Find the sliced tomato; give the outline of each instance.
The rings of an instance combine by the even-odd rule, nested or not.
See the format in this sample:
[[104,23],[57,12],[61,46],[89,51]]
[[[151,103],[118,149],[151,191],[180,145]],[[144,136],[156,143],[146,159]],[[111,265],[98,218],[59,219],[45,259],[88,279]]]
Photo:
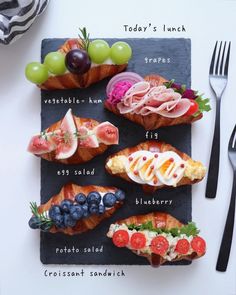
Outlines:
[[176,245],[175,250],[175,251],[179,253],[180,254],[187,254],[189,250],[190,246],[190,244],[188,240],[186,239],[181,239],[179,240],[178,241]]
[[198,103],[194,100],[193,99],[189,99],[191,103],[191,104],[188,110],[185,114],[185,115],[189,116],[195,114],[199,109]]
[[132,248],[136,250],[144,248],[146,244],[146,238],[144,234],[142,233],[137,232],[133,234],[132,234],[130,242]]
[[151,242],[151,248],[152,252],[159,255],[163,255],[166,254],[167,251],[169,247],[169,243],[167,239],[163,236],[158,236],[154,238],[153,239]]
[[125,230],[117,230],[113,235],[113,242],[115,246],[120,247],[124,247],[128,244],[129,240],[129,235],[127,231]]
[[191,242],[191,246],[193,250],[194,251],[199,255],[201,255],[205,253],[206,249],[206,243],[204,239],[198,236],[197,236],[193,238]]

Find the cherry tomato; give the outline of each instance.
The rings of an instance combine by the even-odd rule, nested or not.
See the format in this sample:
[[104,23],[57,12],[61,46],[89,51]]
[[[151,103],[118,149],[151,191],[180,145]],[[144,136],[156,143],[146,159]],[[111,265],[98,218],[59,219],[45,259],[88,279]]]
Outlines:
[[165,237],[161,236],[158,236],[154,238],[153,239],[151,243],[151,249],[153,253],[160,255],[164,255],[167,251],[169,247],[169,243],[167,239]]
[[203,238],[202,238],[198,236],[197,236],[193,238],[191,242],[191,246],[194,251],[199,255],[201,255],[205,253],[206,249],[206,244]]
[[144,234],[142,233],[137,232],[133,234],[132,234],[130,243],[132,248],[136,250],[144,248],[146,244],[146,238]]
[[175,250],[175,251],[179,253],[180,254],[187,254],[189,250],[190,246],[190,244],[188,240],[186,239],[181,239],[179,240],[178,241],[176,245]]
[[124,247],[128,244],[129,240],[129,235],[127,231],[125,230],[117,230],[113,235],[113,242],[115,246],[120,247]]
[[194,100],[193,99],[189,99],[191,103],[191,104],[188,110],[185,114],[185,115],[189,116],[195,114],[199,109],[198,103]]

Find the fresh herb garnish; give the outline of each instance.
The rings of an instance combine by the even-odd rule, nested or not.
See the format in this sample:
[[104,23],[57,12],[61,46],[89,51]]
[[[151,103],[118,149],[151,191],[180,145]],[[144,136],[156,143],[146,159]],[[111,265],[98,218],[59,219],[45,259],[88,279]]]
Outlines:
[[211,110],[211,106],[209,104],[209,99],[207,98],[204,99],[200,94],[195,100],[197,102],[199,109],[193,116],[195,117],[199,115],[201,113],[205,111],[206,112],[210,111]]
[[79,29],[81,33],[81,36],[79,33],[79,38],[81,39],[82,45],[82,49],[83,49],[88,52],[89,43],[90,43],[89,37],[89,33],[87,33],[87,31],[85,27],[81,28],[83,29]]
[[37,202],[30,202],[30,208],[33,215],[38,219],[39,227],[42,227],[43,225],[44,230],[50,229],[52,227],[53,223],[51,219],[49,218],[48,217],[45,212],[41,213],[38,212],[38,207],[36,203]]
[[166,233],[166,234],[170,233],[173,237],[181,236],[179,235],[184,234],[188,236],[194,236],[198,235],[199,231],[197,228],[195,223],[193,222],[189,222],[188,224],[184,225],[180,228],[164,229],[166,228],[155,228],[150,220],[149,222],[139,225],[132,224],[128,225],[128,229],[130,230],[134,230],[141,231],[146,230],[155,232],[159,234]]
[[198,92],[191,89],[187,89],[186,86],[187,85],[182,85],[174,83],[174,80],[170,80],[170,81],[164,83],[164,84],[167,88],[171,88],[176,92],[180,94],[184,97],[186,98],[193,99],[198,105],[198,111],[192,116],[196,117],[203,112],[207,112],[211,110],[211,108],[209,104],[209,99],[207,98],[202,98],[203,94],[199,95]]

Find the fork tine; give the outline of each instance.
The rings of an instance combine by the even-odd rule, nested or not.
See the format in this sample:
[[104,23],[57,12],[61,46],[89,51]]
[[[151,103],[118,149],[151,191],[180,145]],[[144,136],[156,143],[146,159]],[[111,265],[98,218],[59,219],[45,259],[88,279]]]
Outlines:
[[228,70],[229,62],[230,52],[231,42],[229,42],[228,50],[226,60],[224,71],[224,75],[227,76],[228,74]]
[[219,74],[222,75],[223,73],[223,68],[224,58],[226,45],[226,41],[224,44],[224,46],[222,56],[220,68],[220,70]]
[[236,124],[231,135],[229,142],[229,149],[236,149]]
[[222,43],[222,42],[221,40],[219,49],[218,54],[217,61],[215,69],[215,75],[219,74],[218,73],[219,63],[221,51]]
[[214,66],[215,58],[216,50],[218,42],[217,40],[215,46],[213,53],[211,61],[209,74],[213,75],[211,74],[213,74]]

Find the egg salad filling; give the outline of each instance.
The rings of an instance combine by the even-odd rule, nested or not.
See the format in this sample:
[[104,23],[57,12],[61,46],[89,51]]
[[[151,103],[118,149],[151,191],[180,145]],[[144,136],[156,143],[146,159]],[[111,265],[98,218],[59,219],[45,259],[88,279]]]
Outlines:
[[160,185],[174,186],[175,187],[180,180],[184,177],[188,177],[192,180],[199,179],[203,178],[206,172],[206,169],[200,162],[194,161],[191,159],[185,161],[176,153],[172,151],[168,151],[160,153],[156,152],[155,153],[143,150],[132,153],[129,157],[123,156],[116,156],[110,159],[107,164],[107,167],[111,170],[112,174],[122,173],[126,173],[132,181],[142,184],[147,184],[153,186],[162,186]]
[[118,247],[127,247],[128,249],[137,251],[137,255],[144,254],[150,255],[153,253],[159,255],[168,261],[180,258],[182,256],[190,255],[195,252],[199,255],[204,255],[206,248],[205,240],[198,236],[199,231],[196,226],[195,223],[191,222],[179,228],[166,229],[158,228],[154,228],[151,221],[144,224],[136,226],[137,225],[117,224],[111,224],[107,237],[112,238],[114,244]]

